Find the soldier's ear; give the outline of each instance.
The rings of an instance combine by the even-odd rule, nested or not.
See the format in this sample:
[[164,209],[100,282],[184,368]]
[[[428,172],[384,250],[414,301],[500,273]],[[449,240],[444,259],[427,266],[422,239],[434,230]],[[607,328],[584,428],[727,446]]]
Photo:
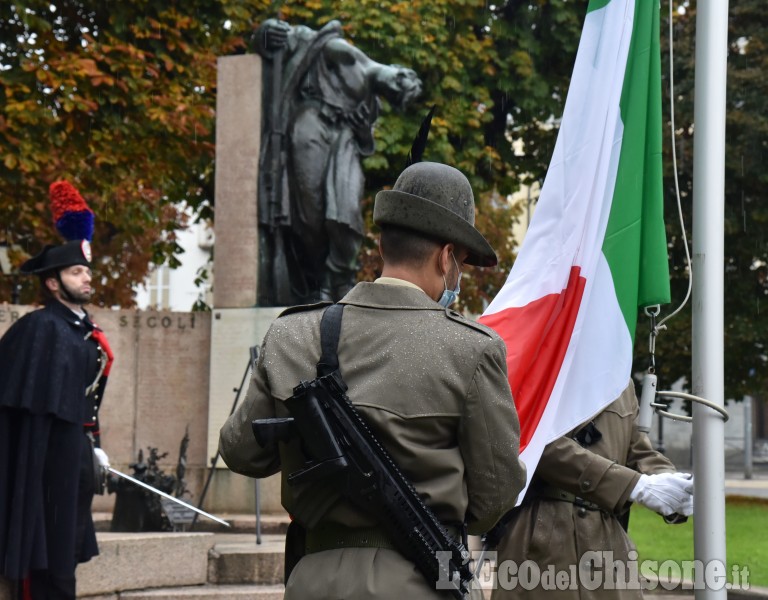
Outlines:
[[59,291],[59,282],[56,277],[50,276],[52,277],[48,277],[44,280],[44,284],[47,288],[47,289],[53,293]]
[[438,267],[442,275],[447,275],[451,270],[453,263],[452,253],[454,252],[454,243],[449,243],[443,246],[442,246],[438,254]]

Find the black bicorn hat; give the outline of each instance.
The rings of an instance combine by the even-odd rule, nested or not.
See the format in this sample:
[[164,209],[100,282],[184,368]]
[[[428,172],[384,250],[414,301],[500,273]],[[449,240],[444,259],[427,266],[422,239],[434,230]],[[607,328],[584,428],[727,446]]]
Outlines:
[[61,245],[46,245],[41,252],[21,265],[20,272],[24,274],[41,274],[49,271],[61,269],[76,265],[91,267],[91,252],[89,240],[73,240]]

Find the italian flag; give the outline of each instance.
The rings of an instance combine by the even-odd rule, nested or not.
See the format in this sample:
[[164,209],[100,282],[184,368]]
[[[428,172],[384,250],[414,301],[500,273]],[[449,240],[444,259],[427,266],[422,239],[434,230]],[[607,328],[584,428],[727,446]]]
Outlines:
[[509,379],[521,423],[521,458],[527,465],[529,483],[545,446],[596,415],[620,395],[630,381],[635,329],[639,307],[669,302],[669,280],[662,200],[662,161],[661,90],[658,0],[590,0],[555,149],[532,221],[508,280],[479,320],[497,331],[506,342]]

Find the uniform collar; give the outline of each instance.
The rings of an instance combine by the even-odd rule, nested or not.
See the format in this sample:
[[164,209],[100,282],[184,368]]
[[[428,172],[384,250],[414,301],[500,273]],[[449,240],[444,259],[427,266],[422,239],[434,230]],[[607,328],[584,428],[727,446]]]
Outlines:
[[46,302],[46,307],[58,316],[74,326],[92,328],[94,327],[87,312],[84,308],[85,316],[83,319],[77,315],[67,306],[57,300],[53,299]]
[[388,285],[366,282],[360,282],[339,302],[345,304],[376,308],[444,311],[445,309],[429,297],[421,288],[402,285]]
[[409,287],[423,291],[419,286],[412,282],[403,279],[391,277],[384,277],[382,276],[373,282],[377,284],[394,285],[402,286]]

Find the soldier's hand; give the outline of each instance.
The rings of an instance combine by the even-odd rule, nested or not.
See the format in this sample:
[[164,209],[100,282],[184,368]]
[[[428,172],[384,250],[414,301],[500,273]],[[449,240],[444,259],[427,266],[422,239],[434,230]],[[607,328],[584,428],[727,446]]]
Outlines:
[[630,496],[630,500],[637,502],[662,515],[671,515],[675,513],[685,516],[693,515],[693,478],[691,474],[685,473],[659,473],[661,474],[642,475]]
[[109,469],[110,465],[108,456],[104,450],[99,447],[94,448],[94,453],[100,465],[105,471]]

